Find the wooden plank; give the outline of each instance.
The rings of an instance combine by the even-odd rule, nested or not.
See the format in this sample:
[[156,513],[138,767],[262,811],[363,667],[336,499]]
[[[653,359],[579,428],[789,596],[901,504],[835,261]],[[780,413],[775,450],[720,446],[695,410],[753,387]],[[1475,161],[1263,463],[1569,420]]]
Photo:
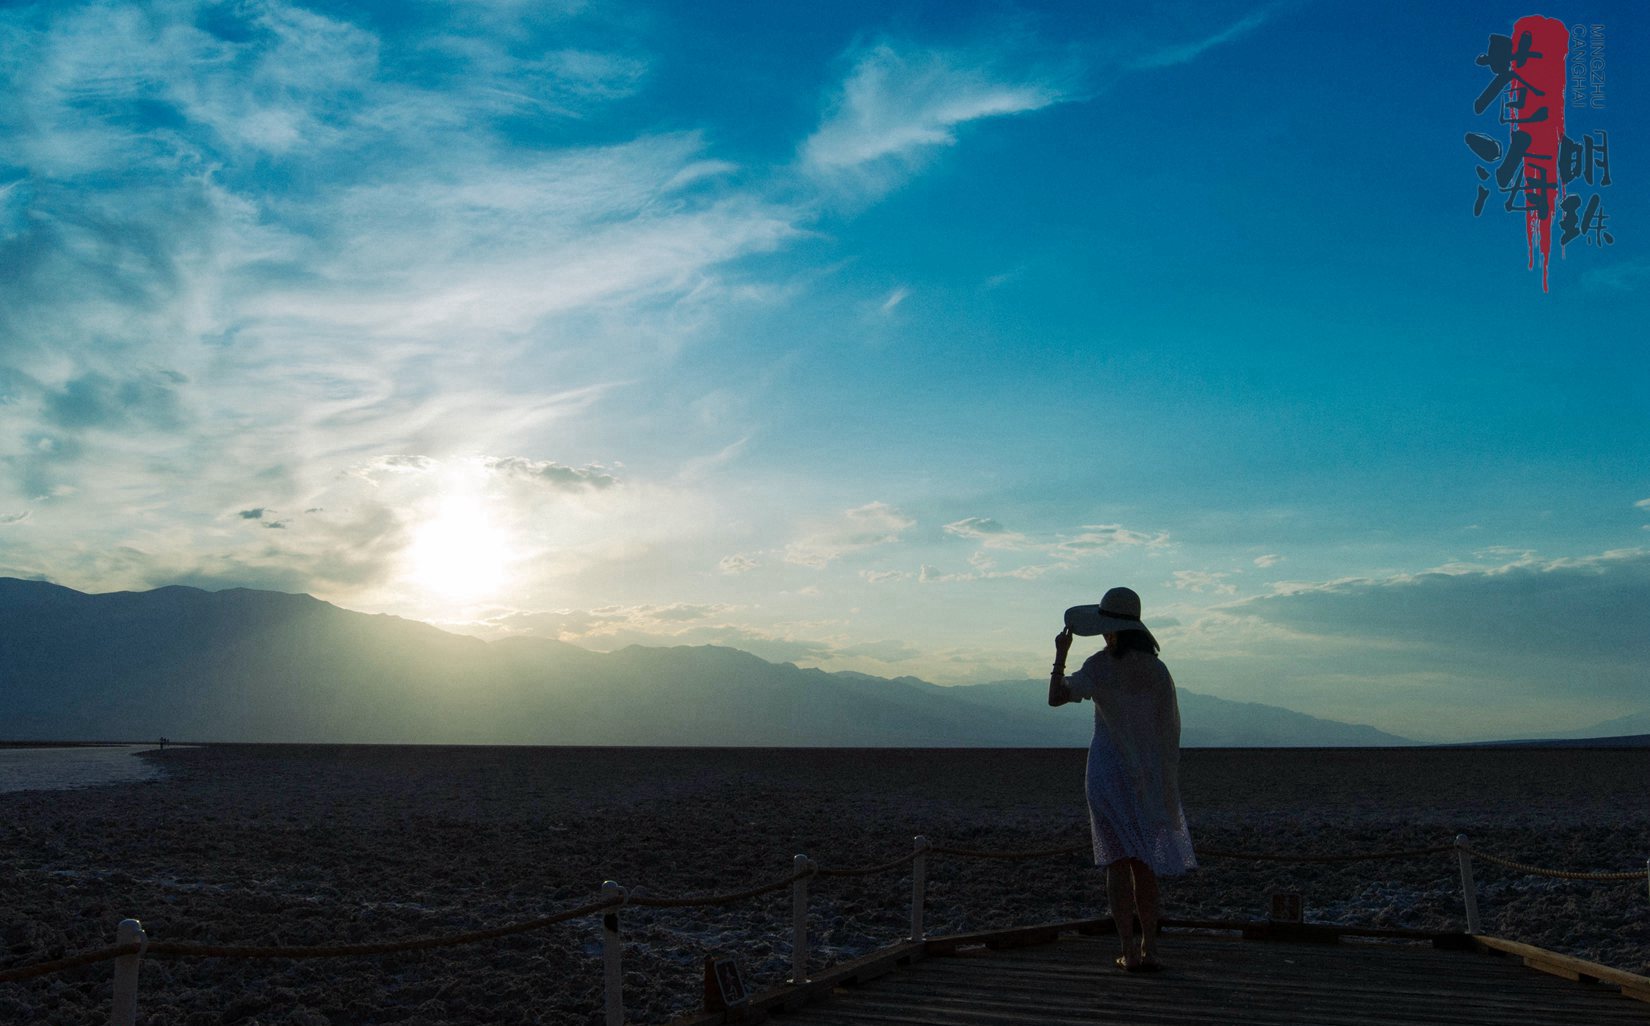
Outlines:
[[838,992],[838,1000],[811,1006],[789,1017],[809,1026],[1123,1026],[1249,1026],[1308,1023],[1318,1026],[1384,1026],[1393,1021],[1429,1026],[1464,1023],[1593,1026],[1650,1022],[1639,1007],[1596,988],[1570,987],[1469,951],[1441,952],[1429,947],[1363,943],[1336,946],[1251,944],[1236,937],[1165,936],[1166,954],[1178,952],[1178,961],[1162,976],[1123,974],[1109,967],[1111,941],[1072,936],[1050,946],[993,951],[973,946],[971,958],[933,956],[914,969]]
[[1473,935],[1472,940],[1477,949],[1513,954],[1523,959],[1525,965],[1572,979],[1585,979],[1609,984],[1625,991],[1650,991],[1650,978],[1522,943],[1486,935]]
[[[1346,974],[1335,982],[1334,993],[1355,1000],[1377,1000],[1385,998],[1400,998],[1424,1001],[1452,1001],[1461,997],[1464,989],[1450,984],[1460,982],[1444,971],[1430,977],[1383,976],[1372,978]],[[1164,978],[1176,981],[1177,987],[1192,988],[1208,985],[1234,991],[1256,990],[1307,995],[1325,991],[1320,979],[1296,977],[1260,976],[1252,973],[1239,976],[1189,972],[1171,965]],[[938,960],[924,964],[923,971],[898,985],[915,991],[952,988],[983,971],[975,965],[965,971],[945,972],[943,962]],[[1023,993],[1029,996],[1070,981],[1070,976],[1041,975],[1033,977],[1008,973],[995,964],[990,968],[994,989],[1007,993]],[[1504,978],[1493,981],[1497,989],[1487,989],[1474,996],[1474,1000],[1517,1007],[1525,997],[1527,988],[1508,987]],[[1117,972],[1110,966],[1087,967],[1084,974],[1090,978]]]
[[1167,930],[1179,928],[1201,931],[1235,932],[1247,935],[1253,932],[1264,933],[1269,926],[1277,931],[1276,935],[1281,936],[1296,928],[1305,927],[1315,931],[1332,932],[1342,937],[1360,937],[1442,942],[1460,941],[1464,947],[1470,936],[1457,931],[1447,931],[1315,923],[1273,923],[1263,920],[1212,920],[1166,917],[1160,920],[1160,926]]
[[831,1021],[862,1023],[885,1021],[998,1024],[1036,1024],[1122,1022],[1143,1026],[1184,1026],[1208,1024],[1284,1026],[1299,1023],[1315,1026],[1388,1026],[1392,1023],[1411,1023],[1420,1026],[1508,1026],[1515,1023],[1536,1026],[1642,1026],[1644,1018],[1580,1013],[1556,1015],[1543,1008],[1527,1009],[1523,1014],[1465,1006],[1435,1006],[1428,1015],[1416,1014],[1416,1009],[1385,1006],[1333,1006],[1320,1003],[1255,1004],[1245,995],[1216,995],[1153,1006],[1109,995],[1103,1000],[1060,1006],[1038,1003],[995,1004],[975,996],[950,1004],[942,1002],[876,1004],[859,998],[809,1007],[793,1017],[799,1023],[817,1024]]
[[[1112,967],[1111,920],[1092,919],[953,935],[893,947],[823,971],[802,987],[781,986],[754,997],[743,1014],[713,1013],[678,1019],[674,1026],[759,1022],[774,1012],[813,1026],[1095,1026],[1130,1023],[1146,1026],[1280,1026],[1298,1023],[1320,1026],[1384,1026],[1388,1023],[1595,1026],[1650,1023],[1642,1004],[1618,1001],[1613,992],[1650,1002],[1650,979],[1515,942],[1434,931],[1393,931],[1312,925],[1311,938],[1349,941],[1331,944],[1279,940],[1280,931],[1249,931],[1272,941],[1261,945],[1240,938],[1249,922],[1205,921],[1221,933],[1190,930],[1191,921],[1180,920],[1162,936],[1169,971],[1159,975],[1121,973]],[[1573,981],[1602,980],[1612,987],[1560,984],[1511,962],[1482,957],[1485,953],[1513,955],[1526,966]]]
[[776,1011],[796,1010],[809,1002],[827,999],[836,988],[877,978],[901,966],[910,965],[924,957],[921,943],[905,942],[821,971],[801,986],[785,984],[752,996],[743,1008],[724,1011],[695,1013],[673,1020],[670,1026],[717,1026],[732,1022],[759,1023]]
[[967,946],[1008,947],[1052,943],[1063,933],[1114,933],[1115,926],[1109,917],[1095,919],[1075,920],[931,937],[922,942],[926,954],[945,954]]
[[[1179,1000],[1150,1007],[1124,998],[1059,1004],[995,1001],[972,993],[949,1001],[929,999],[918,1002],[884,1001],[856,996],[851,1002],[810,1007],[794,1019],[812,1024],[821,1016],[839,1018],[851,1014],[854,1023],[880,1020],[929,1021],[962,1024],[1081,1024],[1112,1020],[1144,1026],[1178,1026],[1193,1023],[1241,1025],[1308,1023],[1312,1026],[1390,1026],[1393,1022],[1419,1026],[1461,1026],[1468,1023],[1501,1026],[1512,1023],[1537,1023],[1541,1026],[1607,1026],[1612,1020],[1589,1014],[1555,1016],[1542,1009],[1536,1018],[1496,1009],[1441,1005],[1422,1010],[1411,1006],[1326,1004],[1322,1002],[1256,1003],[1250,995],[1211,996],[1209,1000]],[[1622,1023],[1642,1023],[1642,1019],[1616,1021]]]
[[[1327,988],[1323,977],[1262,979],[1253,975],[1241,979],[1204,973],[1191,975],[1172,968],[1160,977],[1126,976],[1108,968],[1089,967],[1061,978],[1046,975],[1037,980],[1014,979],[997,970],[989,973],[988,998],[1043,1009],[1069,1002],[1089,1002],[1092,995],[1106,994],[1106,1001],[1127,1000],[1130,1008],[1143,1012],[1156,1008],[1172,1018],[1201,1006],[1215,1013],[1234,1003],[1285,1008],[1311,1003],[1344,1015],[1376,1008],[1391,1021],[1459,1021],[1463,1006],[1487,1022],[1515,1022],[1526,1019],[1534,1000],[1544,1011],[1543,1025],[1567,1022],[1592,1026],[1600,1021],[1592,1004],[1554,1000],[1553,988],[1538,977],[1529,977],[1532,987],[1450,988],[1449,966],[1439,967],[1432,979],[1399,987],[1401,979],[1365,980],[1344,973]],[[984,967],[948,972],[943,958],[924,962],[921,971],[890,982],[903,996],[942,1003],[949,994],[972,993]],[[1500,976],[1518,979],[1523,972],[1505,965]]]

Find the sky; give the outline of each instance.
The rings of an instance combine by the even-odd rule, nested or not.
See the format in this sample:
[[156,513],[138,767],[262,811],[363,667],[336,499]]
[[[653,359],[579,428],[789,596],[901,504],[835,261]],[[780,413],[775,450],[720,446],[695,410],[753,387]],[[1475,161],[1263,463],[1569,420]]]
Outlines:
[[[1650,710],[1650,206],[1646,12],[1642,4],[1020,3],[953,0],[818,4],[469,2],[308,5],[268,2],[46,3],[0,8],[0,570],[97,593],[172,585],[274,588],[487,637],[542,635],[589,647],[720,643],[796,664],[953,684],[1044,675],[1064,608],[1133,586],[1180,688],[1362,723],[1424,741],[1542,735]],[[1552,245],[1547,284],[1499,190],[1476,217],[1472,131],[1508,140],[1498,104],[1476,115],[1488,37],[1538,12],[1586,28],[1590,70],[1565,131],[1608,147],[1570,194],[1601,200],[1608,233]]]

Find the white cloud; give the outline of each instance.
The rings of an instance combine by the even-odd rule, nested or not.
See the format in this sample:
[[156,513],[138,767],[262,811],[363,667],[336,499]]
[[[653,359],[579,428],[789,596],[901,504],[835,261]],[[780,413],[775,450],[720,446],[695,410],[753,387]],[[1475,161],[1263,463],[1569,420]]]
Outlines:
[[725,575],[740,575],[755,569],[761,565],[759,561],[753,557],[741,554],[734,554],[723,557],[718,563],[718,570]]
[[879,571],[869,570],[860,570],[860,577],[867,582],[873,584],[880,584],[911,579],[914,575],[907,571],[883,570]]
[[945,532],[954,536],[975,541],[986,549],[1012,549],[1024,547],[1029,543],[1024,534],[1010,530],[993,518],[987,517],[971,516],[942,526]]
[[520,457],[483,457],[480,463],[490,471],[558,489],[602,489],[612,487],[618,480],[599,464],[576,468],[548,460],[536,460]]
[[834,180],[846,176],[875,193],[891,186],[928,153],[955,144],[959,126],[982,119],[1034,111],[1060,101],[1064,88],[1049,77],[1005,73],[986,56],[921,49],[902,50],[885,41],[860,54],[819,127],[801,146],[802,165],[810,174]]
[[1283,556],[1276,554],[1264,554],[1253,559],[1253,565],[1259,568],[1269,568],[1283,561]]
[[910,294],[910,290],[902,285],[894,289],[881,304],[880,309],[882,313],[890,313],[902,303]]
[[1169,67],[1191,62],[1209,50],[1241,39],[1268,21],[1276,10],[1276,6],[1258,10],[1243,17],[1229,26],[1202,39],[1171,45],[1148,51],[1132,59],[1129,63],[1130,67],[1142,70]]
[[1634,508],[1650,511],[1650,498],[1645,498],[1634,503]]
[[1086,525],[1075,535],[1062,538],[1053,548],[1058,554],[1073,558],[1097,554],[1106,555],[1123,548],[1140,548],[1155,550],[1165,548],[1170,540],[1167,532],[1144,532],[1127,528],[1117,524],[1098,525]]
[[977,569],[961,572],[945,572],[929,564],[922,564],[916,578],[922,584],[961,583],[979,581],[1004,580],[1028,581],[1037,579],[1059,568],[1053,565],[1027,565],[1005,570]]
[[1231,573],[1215,571],[1182,571],[1172,571],[1171,586],[1177,590],[1185,590],[1199,593],[1210,592],[1217,594],[1235,594],[1237,590],[1235,586],[1225,582]]
[[898,541],[904,532],[915,525],[915,521],[887,504],[880,502],[871,503],[845,511],[837,521],[811,533],[786,547],[785,558],[787,562],[810,567],[821,568],[844,556]]
[[375,457],[359,467],[353,468],[352,472],[369,479],[378,474],[416,474],[428,472],[435,469],[440,465],[439,461],[427,456],[415,454],[387,454]]

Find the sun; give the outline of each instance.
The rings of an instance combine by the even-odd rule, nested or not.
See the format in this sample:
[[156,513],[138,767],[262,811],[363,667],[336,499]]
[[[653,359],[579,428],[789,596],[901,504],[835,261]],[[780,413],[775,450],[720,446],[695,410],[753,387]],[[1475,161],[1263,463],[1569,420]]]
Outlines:
[[405,555],[410,579],[427,592],[449,601],[479,601],[495,596],[507,582],[511,557],[511,547],[506,533],[481,503],[470,498],[446,498],[430,518],[415,528]]

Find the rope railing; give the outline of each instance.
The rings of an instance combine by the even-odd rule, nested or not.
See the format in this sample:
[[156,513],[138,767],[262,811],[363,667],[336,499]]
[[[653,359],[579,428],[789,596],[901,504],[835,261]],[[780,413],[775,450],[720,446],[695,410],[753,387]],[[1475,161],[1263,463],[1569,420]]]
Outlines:
[[781,889],[814,874],[817,870],[802,870],[776,881],[742,891],[716,895],[700,895],[671,898],[646,896],[630,896],[626,903],[633,906],[665,908],[712,907],[734,903]]
[[14,982],[139,953],[149,957],[259,959],[297,959],[363,956],[460,946],[537,930],[616,906],[620,902],[603,900],[530,921],[449,935],[370,943],[305,946],[261,946],[215,945],[184,942],[160,942],[119,944],[47,962],[0,970],[0,982]]
[[820,877],[835,878],[863,877],[878,874],[902,867],[917,858],[920,853],[915,850],[913,852],[881,864],[865,867],[849,869],[837,869],[820,867],[815,871]]
[[1072,854],[1091,849],[1087,843],[1056,848],[1015,851],[1000,851],[969,849],[944,846],[936,846],[930,849],[933,853],[961,857],[1001,860],[1025,860],[1067,854]]
[[[142,956],[181,958],[296,959],[366,956],[461,946],[542,929],[596,913],[602,913],[608,1026],[623,1025],[621,951],[617,911],[624,905],[649,908],[696,908],[724,906],[791,887],[793,892],[792,984],[807,982],[807,893],[808,879],[864,877],[912,866],[912,942],[923,941],[927,854],[1014,862],[1089,851],[1089,844],[1019,850],[994,850],[932,845],[925,836],[917,836],[911,852],[883,863],[859,867],[823,868],[802,854],[794,857],[792,874],[745,890],[716,894],[663,897],[631,893],[611,880],[603,884],[601,899],[528,921],[453,934],[370,943],[300,946],[246,946],[148,941],[136,919],[121,922],[116,944],[52,960],[0,970],[0,982],[19,982],[102,962],[116,961],[114,1026],[127,1026],[135,1020],[137,969]],[[1200,849],[1203,858],[1321,864],[1417,858],[1454,851],[1458,856],[1469,934],[1481,933],[1470,860],[1473,856],[1519,872],[1571,880],[1606,881],[1650,880],[1650,869],[1616,872],[1590,872],[1553,869],[1514,861],[1471,847],[1463,834],[1452,843],[1417,848],[1324,855]]]
[[1398,860],[1442,853],[1454,850],[1454,845],[1445,844],[1420,848],[1330,855],[1280,854],[1233,851],[1203,848],[1196,851],[1199,857],[1298,863],[1323,864],[1348,863],[1364,861]]
[[1646,878],[1650,870],[1638,870],[1615,872],[1587,872],[1552,869],[1518,862],[1494,855],[1472,847],[1463,845],[1463,849],[1470,855],[1498,865],[1528,874],[1573,880],[1598,881],[1628,881]]

